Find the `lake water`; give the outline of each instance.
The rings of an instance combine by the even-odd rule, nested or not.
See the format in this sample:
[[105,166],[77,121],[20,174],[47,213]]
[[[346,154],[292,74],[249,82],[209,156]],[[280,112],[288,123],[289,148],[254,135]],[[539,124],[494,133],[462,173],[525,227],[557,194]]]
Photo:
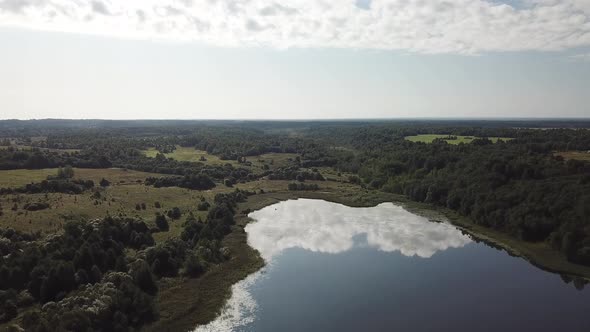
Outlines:
[[249,244],[258,250],[267,263],[266,267],[234,286],[232,295],[219,318],[208,325],[199,327],[197,331],[527,331],[590,331],[590,291],[578,283],[567,283],[558,275],[536,268],[523,259],[476,242],[448,223],[430,221],[391,203],[384,203],[372,208],[353,208],[320,200],[299,199],[278,203],[249,214],[255,221],[246,226]]

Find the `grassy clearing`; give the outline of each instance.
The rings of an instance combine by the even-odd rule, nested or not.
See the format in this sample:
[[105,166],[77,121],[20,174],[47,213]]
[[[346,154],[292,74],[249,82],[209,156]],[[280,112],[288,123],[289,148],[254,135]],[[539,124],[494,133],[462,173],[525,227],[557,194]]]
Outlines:
[[[218,157],[213,155],[208,154],[206,151],[199,150],[189,147],[184,147],[178,146],[173,152],[164,154],[167,158],[171,158],[178,161],[199,162],[203,162],[204,164],[215,165],[223,165],[228,163],[233,164],[237,164],[237,161],[233,160],[222,160]],[[155,148],[151,148],[144,151],[145,155],[148,157],[154,158],[159,152]],[[205,157],[206,161],[201,161],[201,157]]]
[[562,157],[566,160],[570,160],[571,159],[585,161],[590,161],[590,152],[574,151],[568,151],[564,152],[558,152],[554,154]]
[[[149,173],[116,168],[104,169],[96,169],[74,168],[74,178],[88,180],[92,180],[97,184],[103,177],[113,183],[129,183],[146,180],[144,179],[151,176],[163,176],[160,174]],[[0,187],[19,187],[34,182],[39,182],[47,179],[48,176],[53,176],[57,175],[57,168],[30,170],[25,169],[9,170],[0,170]]]
[[[408,136],[404,139],[414,142],[432,143],[435,139],[439,138],[444,139],[450,144],[458,144],[463,143],[467,144],[472,142],[476,137],[470,136],[455,136],[458,138],[453,140],[446,139],[449,135],[425,134],[424,135]],[[487,137],[495,143],[501,140],[504,141],[508,141],[513,138],[501,137]]]
[[[18,195],[7,195],[0,197],[0,203],[3,208],[3,213],[0,217],[0,227],[10,227],[23,231],[41,231],[45,233],[59,232],[66,221],[79,219],[86,220],[104,217],[108,215],[117,216],[136,217],[144,219],[149,226],[155,226],[155,213],[163,213],[174,207],[179,207],[185,215],[191,212],[205,219],[206,212],[196,210],[202,196],[211,203],[216,193],[234,190],[223,186],[218,186],[215,191],[198,192],[176,187],[164,188],[156,188],[139,184],[113,185],[104,189],[100,188],[101,199],[95,199],[91,197],[94,192],[89,192],[79,195],[72,195],[59,193]],[[163,241],[168,238],[180,235],[181,225],[185,218],[184,215],[179,221],[170,221],[170,231],[154,234],[155,241]],[[22,208],[26,203],[45,202],[51,205],[49,209],[31,212]],[[137,210],[135,205],[145,203],[146,209]],[[155,202],[160,202],[161,208],[155,208]],[[15,203],[19,208],[15,211],[11,210]]]
[[[206,191],[200,192],[176,187],[162,188],[156,188],[139,183],[149,176],[162,176],[158,174],[119,169],[75,169],[75,178],[90,179],[98,183],[103,177],[111,181],[111,186],[104,188],[97,187],[93,190],[79,195],[73,195],[61,193],[5,195],[0,197],[0,204],[2,211],[0,218],[0,227],[8,227],[24,231],[41,231],[45,233],[59,232],[64,223],[68,220],[79,219],[86,220],[105,217],[107,215],[136,217],[143,218],[150,226],[154,226],[155,213],[164,212],[174,207],[178,207],[185,213],[193,212],[197,216],[205,217],[206,212],[195,210],[202,196],[211,203],[216,193],[230,191],[235,189],[219,186],[212,191]],[[38,182],[44,180],[49,175],[57,174],[57,169],[43,169],[41,170],[18,170],[0,171],[0,187],[10,187],[21,186],[31,182]],[[158,241],[178,235],[181,230],[181,221],[171,221],[169,232],[157,233],[154,237]],[[22,209],[26,203],[43,202],[49,204],[51,208],[32,212]],[[137,210],[135,205],[145,203],[146,208]],[[92,197],[97,190],[100,194],[100,200]],[[155,202],[160,202],[161,208],[155,208]],[[17,209],[12,209],[16,203]]]
[[[275,169],[281,167],[285,167],[294,162],[294,161],[298,154],[288,153],[269,153],[256,156],[252,156],[246,157],[246,161],[251,163],[251,166],[239,163],[235,160],[222,160],[217,156],[209,154],[205,151],[199,150],[189,147],[185,147],[177,146],[176,150],[171,153],[164,154],[167,158],[171,158],[179,161],[200,162],[206,165],[218,166],[219,165],[231,164],[235,167],[243,167],[249,169],[255,173],[262,173],[264,165],[268,165],[269,169]],[[143,151],[147,157],[153,158],[159,153],[156,149],[151,148]],[[203,156],[204,160],[201,159]]]

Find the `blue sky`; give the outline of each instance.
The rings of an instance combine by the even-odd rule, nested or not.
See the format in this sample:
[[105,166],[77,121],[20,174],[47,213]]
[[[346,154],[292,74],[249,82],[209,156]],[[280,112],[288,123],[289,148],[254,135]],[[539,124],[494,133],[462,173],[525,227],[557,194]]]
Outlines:
[[280,119],[440,117],[589,117],[590,113],[590,6],[587,1],[520,0],[506,3],[471,0],[442,1],[388,0],[327,2],[295,0],[287,1],[189,1],[80,1],[76,6],[64,1],[0,0],[0,118],[71,118]]

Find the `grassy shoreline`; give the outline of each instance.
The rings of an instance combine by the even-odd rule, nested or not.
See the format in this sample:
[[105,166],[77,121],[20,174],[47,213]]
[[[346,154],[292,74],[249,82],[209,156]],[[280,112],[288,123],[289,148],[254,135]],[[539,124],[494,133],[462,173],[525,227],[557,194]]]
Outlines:
[[450,210],[412,201],[403,196],[376,191],[358,190],[305,192],[279,191],[260,194],[249,197],[248,201],[240,204],[236,218],[237,223],[233,232],[224,239],[223,245],[229,247],[232,253],[232,259],[210,271],[198,279],[178,281],[160,292],[159,299],[161,314],[160,320],[149,326],[147,331],[155,331],[163,329],[182,330],[193,330],[196,326],[208,323],[216,318],[231,295],[231,286],[264,266],[264,262],[257,251],[248,245],[244,226],[252,220],[247,217],[247,213],[285,200],[303,198],[324,200],[353,207],[370,207],[386,202],[398,203],[413,213],[435,220],[447,220],[476,239],[487,242],[506,250],[509,254],[519,256],[543,270],[577,276],[588,279],[590,275],[590,267],[580,266],[566,261],[559,253],[543,243],[528,243],[516,240],[505,234],[473,224],[467,219]]

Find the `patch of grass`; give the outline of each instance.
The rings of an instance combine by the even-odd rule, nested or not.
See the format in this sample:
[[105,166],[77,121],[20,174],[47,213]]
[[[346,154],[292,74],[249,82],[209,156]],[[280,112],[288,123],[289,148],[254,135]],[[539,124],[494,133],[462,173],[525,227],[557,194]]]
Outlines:
[[[219,165],[231,164],[235,167],[241,167],[250,169],[253,173],[262,173],[264,165],[268,165],[269,169],[275,169],[281,167],[285,167],[294,162],[295,158],[299,155],[292,153],[269,153],[256,156],[250,156],[246,157],[246,161],[250,162],[251,166],[238,163],[237,160],[222,160],[217,156],[209,154],[205,151],[199,150],[189,147],[185,147],[177,146],[176,150],[170,153],[163,154],[168,158],[180,161],[200,162],[206,165],[218,166]],[[156,149],[151,148],[143,151],[147,157],[154,158],[159,153]],[[205,160],[201,160],[201,156],[205,158]]]
[[585,161],[590,161],[590,152],[576,151],[568,151],[564,152],[558,152],[554,154],[562,157],[566,160],[570,160],[571,159]]
[[[142,172],[116,168],[100,169],[74,168],[74,179],[93,180],[97,186],[101,178],[105,178],[112,183],[132,183],[140,180],[142,181],[151,176],[163,176],[160,174]],[[40,182],[47,179],[48,176],[56,176],[58,168],[50,168],[48,169],[42,169],[30,170],[26,169],[8,170],[0,170],[0,187],[19,187],[34,182]]]
[[[154,226],[155,214],[158,212],[163,213],[173,207],[179,207],[183,212],[182,220],[170,221],[170,232],[155,233],[154,237],[158,242],[177,235],[181,232],[181,224],[189,212],[193,212],[196,216],[200,216],[204,219],[206,212],[196,210],[201,197],[212,203],[215,193],[230,191],[234,189],[219,185],[212,191],[194,191],[177,187],[161,188],[156,188],[137,183],[138,180],[142,181],[149,176],[162,176],[157,174],[115,169],[75,169],[75,177],[94,180],[97,184],[100,179],[104,177],[111,181],[111,186],[104,188],[99,187],[79,195],[73,195],[60,193],[5,195],[0,197],[0,203],[3,212],[0,218],[0,227],[9,227],[23,231],[41,231],[46,233],[59,232],[66,220],[75,219],[87,219],[101,218],[107,215],[136,217],[143,218],[149,226]],[[56,175],[57,169],[29,170],[0,171],[0,178],[3,183],[12,186],[41,181],[48,175]],[[49,209],[31,212],[23,210],[25,203],[44,202],[50,205]],[[137,210],[135,205],[145,203],[146,209]],[[155,202],[159,202],[162,206],[158,210],[155,206]],[[96,191],[100,194],[100,198],[93,197]],[[11,210],[16,203],[18,210]]]
[[[178,235],[182,230],[181,225],[190,211],[196,216],[200,216],[204,221],[207,211],[197,211],[197,206],[202,195],[207,201],[212,202],[216,193],[235,190],[224,186],[218,186],[215,191],[200,192],[176,187],[162,188],[156,188],[139,184],[131,184],[129,185],[113,185],[109,187],[97,189],[100,193],[101,199],[92,198],[93,192],[88,192],[78,195],[72,195],[59,193],[16,195],[7,195],[0,197],[0,203],[3,208],[3,213],[0,217],[0,227],[9,227],[23,231],[41,231],[45,233],[60,232],[63,225],[67,220],[103,218],[108,215],[134,217],[142,218],[151,227],[155,226],[155,213],[162,213],[174,207],[179,207],[183,213],[181,220],[169,220],[170,227],[169,231],[154,234],[155,241],[159,242]],[[25,203],[44,202],[50,205],[49,209],[31,212],[22,209]],[[145,203],[146,209],[137,210],[135,205]],[[155,208],[155,202],[160,202],[162,208]],[[12,207],[16,202],[18,209],[13,212]]]
[[[164,154],[167,158],[171,158],[178,161],[201,162],[205,164],[214,165],[223,165],[228,163],[233,164],[239,164],[234,160],[222,160],[218,157],[214,155],[208,154],[207,151],[197,150],[191,147],[185,147],[177,146],[173,152]],[[155,148],[151,148],[143,151],[147,157],[153,158],[159,153]],[[205,157],[206,161],[201,161],[201,157]]]
[[[407,136],[404,139],[414,142],[432,143],[435,139],[440,138],[445,140],[450,144],[458,144],[463,143],[467,144],[472,142],[477,137],[469,136],[456,136],[458,138],[453,140],[449,139],[444,139],[450,135],[427,134],[423,134],[425,135]],[[504,141],[508,141],[513,138],[501,137],[487,137],[495,143],[501,140]],[[452,136],[456,135],[451,135]]]

